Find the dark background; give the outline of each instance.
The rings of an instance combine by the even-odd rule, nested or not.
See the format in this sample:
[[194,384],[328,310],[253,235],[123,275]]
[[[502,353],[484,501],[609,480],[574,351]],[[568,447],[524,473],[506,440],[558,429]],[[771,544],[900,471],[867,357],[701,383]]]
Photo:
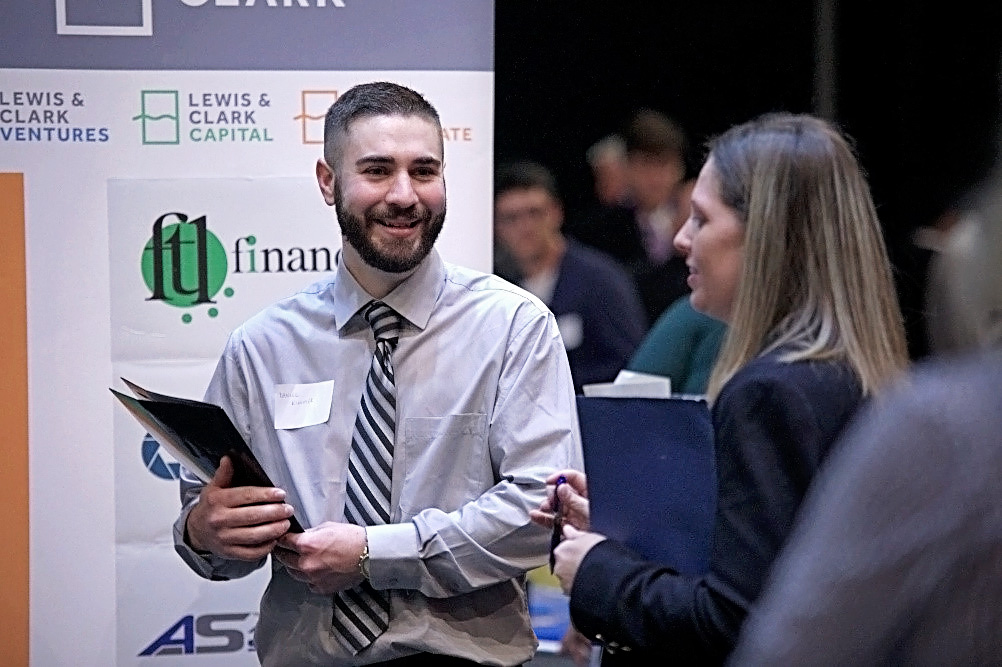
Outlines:
[[[496,7],[496,160],[535,159],[554,169],[570,212],[589,204],[592,184],[583,154],[594,141],[621,127],[633,110],[645,106],[668,113],[685,127],[694,146],[693,167],[698,167],[706,138],[766,111],[815,112],[816,3],[805,0],[724,0],[688,3],[631,0],[570,2],[564,1],[497,0]],[[1000,90],[999,73],[1002,54],[1002,2],[875,2],[833,2],[833,48],[835,121],[854,141],[871,185],[895,267],[914,356],[924,354],[919,318],[925,254],[910,242],[915,227],[931,223],[988,175],[999,143]]]

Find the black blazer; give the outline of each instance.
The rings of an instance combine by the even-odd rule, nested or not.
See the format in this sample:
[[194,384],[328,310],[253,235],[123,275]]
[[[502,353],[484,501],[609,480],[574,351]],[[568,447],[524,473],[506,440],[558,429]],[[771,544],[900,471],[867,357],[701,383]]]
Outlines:
[[781,363],[775,352],[750,362],[725,385],[712,409],[718,477],[718,496],[710,570],[704,577],[679,576],[669,565],[647,561],[620,544],[607,539],[588,552],[577,573],[570,600],[573,624],[587,636],[605,641],[615,652],[606,654],[605,664],[721,664],[732,650],[749,606],[758,596],[771,563],[788,534],[796,512],[813,477],[837,437],[862,400],[861,388],[855,375],[846,364],[831,362]]

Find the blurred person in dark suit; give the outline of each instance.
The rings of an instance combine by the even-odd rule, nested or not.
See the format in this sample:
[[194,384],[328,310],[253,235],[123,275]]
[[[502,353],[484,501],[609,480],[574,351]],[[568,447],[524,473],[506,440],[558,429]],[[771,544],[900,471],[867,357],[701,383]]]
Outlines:
[[663,113],[644,108],[633,116],[624,134],[629,201],[597,209],[568,228],[568,234],[614,257],[625,266],[633,278],[644,304],[649,322],[654,322],[669,305],[689,291],[685,283],[687,272],[684,257],[673,247],[673,237],[689,215],[689,198],[694,181],[686,181],[686,159],[688,140],[682,128]]
[[599,140],[586,151],[586,160],[592,173],[595,198],[600,206],[609,206],[626,205],[629,200],[629,181],[627,171],[628,167],[625,141],[617,134],[610,134]]
[[563,209],[554,177],[542,164],[527,161],[506,164],[499,168],[495,177],[495,239],[513,260],[520,277],[518,284],[541,299],[555,315],[567,353],[576,390],[580,393],[583,384],[611,381],[624,366],[643,337],[646,327],[645,315],[629,276],[608,256],[564,237],[562,233]]

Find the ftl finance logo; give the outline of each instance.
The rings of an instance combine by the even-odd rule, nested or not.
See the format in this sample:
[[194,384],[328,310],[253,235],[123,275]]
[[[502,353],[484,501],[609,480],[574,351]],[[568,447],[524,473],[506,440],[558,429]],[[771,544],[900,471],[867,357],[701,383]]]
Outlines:
[[[111,4],[103,0],[55,0],[57,24],[56,31],[58,35],[84,35],[95,36],[148,37],[153,36],[152,0],[121,0]],[[188,8],[199,9],[206,7],[225,7],[252,8],[256,5],[269,8],[345,8],[344,0],[174,0]]]
[[151,90],[141,90],[139,113],[131,118],[139,123],[142,145],[178,145],[184,140],[199,143],[217,144],[222,143],[270,143],[274,139],[267,124],[271,103],[268,94],[242,91],[212,91],[182,92],[178,90]]
[[258,615],[254,613],[239,613],[185,615],[167,629],[140,652],[137,657],[217,654],[254,651],[254,629]]
[[192,215],[182,212],[168,212],[157,217],[152,225],[152,234],[141,252],[141,276],[150,292],[147,300],[183,310],[181,321],[186,324],[191,323],[195,313],[203,312],[211,318],[218,317],[218,300],[221,295],[229,299],[235,295],[235,290],[225,284],[232,275],[258,276],[281,273],[315,273],[332,271],[334,261],[330,247],[259,247],[257,237],[253,235],[239,236],[228,245],[209,229],[207,215]]

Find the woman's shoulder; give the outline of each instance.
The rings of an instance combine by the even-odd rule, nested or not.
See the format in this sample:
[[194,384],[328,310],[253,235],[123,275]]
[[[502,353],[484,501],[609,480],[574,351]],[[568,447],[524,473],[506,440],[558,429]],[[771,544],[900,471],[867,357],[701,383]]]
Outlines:
[[862,388],[854,372],[847,363],[836,361],[784,361],[778,356],[767,355],[751,362],[737,372],[723,388],[712,409],[715,429],[732,431],[740,441],[745,441],[751,424],[765,425],[766,432],[780,432],[787,428],[797,448],[816,457],[827,449],[864,401]]
[[756,358],[737,371],[722,389],[718,402],[727,402],[731,400],[743,400],[750,394],[760,396],[774,396],[779,400],[791,400],[794,396],[810,403],[825,402],[841,403],[847,399],[854,404],[861,398],[861,386],[855,373],[848,363],[840,360],[808,360],[784,361],[782,351],[774,351]]

